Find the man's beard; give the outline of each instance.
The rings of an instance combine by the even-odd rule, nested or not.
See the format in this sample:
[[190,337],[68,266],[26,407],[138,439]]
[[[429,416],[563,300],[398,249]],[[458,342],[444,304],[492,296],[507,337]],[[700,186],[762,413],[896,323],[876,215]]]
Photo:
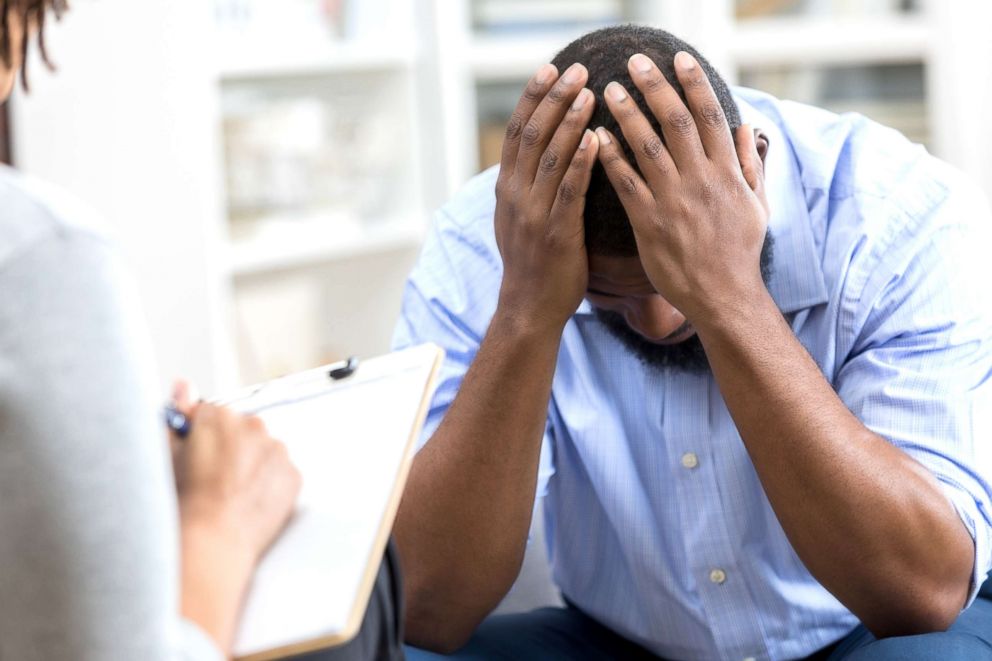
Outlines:
[[[693,334],[689,339],[675,344],[658,344],[647,339],[628,325],[623,316],[618,313],[594,307],[596,317],[614,337],[639,358],[643,364],[661,371],[673,370],[694,374],[705,374],[710,372],[710,366],[701,341],[697,334]],[[760,269],[766,287],[772,274],[774,240],[770,232],[767,231],[760,257]]]

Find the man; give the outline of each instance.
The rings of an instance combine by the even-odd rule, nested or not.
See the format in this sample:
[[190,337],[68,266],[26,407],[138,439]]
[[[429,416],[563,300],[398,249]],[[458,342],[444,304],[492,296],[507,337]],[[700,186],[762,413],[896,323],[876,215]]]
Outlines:
[[[691,46],[660,30],[628,26],[596,31],[571,44],[529,82],[507,130],[500,168],[479,175],[441,211],[408,286],[395,343],[439,342],[449,356],[395,529],[408,588],[407,641],[421,648],[457,653],[456,658],[792,659],[797,658],[990,658],[992,603],[974,598],[990,566],[991,497],[985,444],[992,431],[992,300],[987,287],[990,214],[979,194],[962,177],[895,133],[856,116],[840,117],[745,89],[733,92]],[[510,587],[521,564],[535,497],[542,497],[553,576],[568,606],[482,621]]]

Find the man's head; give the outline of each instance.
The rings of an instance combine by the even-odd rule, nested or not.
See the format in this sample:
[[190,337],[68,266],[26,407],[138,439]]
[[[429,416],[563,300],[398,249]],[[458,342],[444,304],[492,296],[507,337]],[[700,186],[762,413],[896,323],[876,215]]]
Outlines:
[[[593,170],[586,198],[584,218],[586,247],[589,255],[590,279],[587,298],[595,308],[597,316],[613,334],[645,362],[656,367],[703,371],[708,367],[701,343],[684,316],[656,292],[641,265],[633,230],[626,213],[602,166],[598,163]],[[602,29],[583,36],[567,46],[551,61],[561,72],[577,61],[585,65],[589,72],[587,87],[596,95],[596,106],[590,123],[592,127],[603,126],[618,138],[628,161],[636,167],[636,159],[617,122],[608,109],[603,94],[608,82],[617,81],[629,92],[656,132],[664,140],[660,127],[628,72],[628,59],[638,52],[652,59],[685,102],[684,91],[676,76],[673,63],[676,52],[686,51],[696,58],[709,80],[732,130],[741,126],[740,114],[726,83],[704,57],[690,45],[666,31],[642,26],[625,25]],[[766,281],[771,272],[772,242],[769,234],[762,251],[761,268]],[[762,135],[756,140],[763,158],[767,143]]]
[[47,15],[51,11],[58,18],[67,8],[67,0],[0,0],[0,103],[6,100],[12,90],[16,74],[20,70],[23,87],[28,90],[27,65],[27,50],[29,42],[28,34],[37,33],[39,48],[42,59],[49,68],[53,68],[46,51],[44,39],[44,26]]

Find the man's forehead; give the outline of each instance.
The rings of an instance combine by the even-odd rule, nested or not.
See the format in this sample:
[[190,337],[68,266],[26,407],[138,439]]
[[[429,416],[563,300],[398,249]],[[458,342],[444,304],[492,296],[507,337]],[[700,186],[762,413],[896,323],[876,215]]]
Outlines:
[[588,258],[590,287],[598,289],[605,288],[612,290],[628,291],[632,293],[653,293],[654,289],[638,256],[607,256],[590,254]]

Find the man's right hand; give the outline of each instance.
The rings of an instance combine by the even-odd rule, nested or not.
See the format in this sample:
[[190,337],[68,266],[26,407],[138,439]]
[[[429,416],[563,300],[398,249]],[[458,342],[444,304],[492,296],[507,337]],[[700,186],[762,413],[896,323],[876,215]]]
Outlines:
[[594,93],[583,87],[588,77],[586,68],[576,62],[559,77],[553,65],[545,64],[529,82],[509,122],[503,145],[499,178],[496,187],[495,235],[504,266],[498,312],[523,322],[559,332],[581,302],[587,288],[588,266],[584,237],[583,210],[592,167],[596,162],[599,142],[596,134],[586,129],[595,105]]

